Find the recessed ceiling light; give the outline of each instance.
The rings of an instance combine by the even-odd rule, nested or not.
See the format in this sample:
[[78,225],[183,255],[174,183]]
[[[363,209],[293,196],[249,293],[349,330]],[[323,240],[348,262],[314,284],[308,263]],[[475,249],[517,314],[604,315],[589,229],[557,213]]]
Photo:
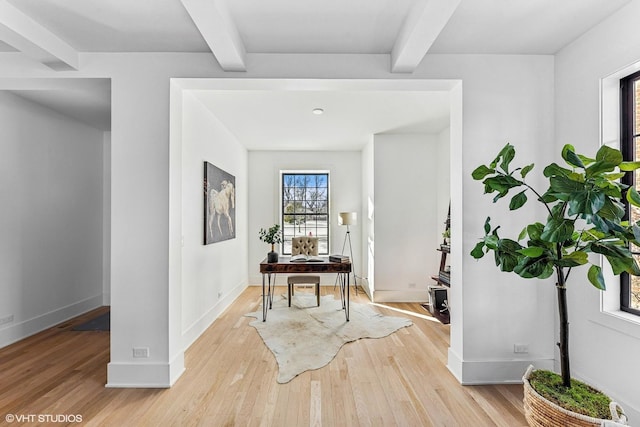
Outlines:
[[313,114],[318,115],[322,115],[324,112],[325,111],[321,108],[314,108],[312,111]]

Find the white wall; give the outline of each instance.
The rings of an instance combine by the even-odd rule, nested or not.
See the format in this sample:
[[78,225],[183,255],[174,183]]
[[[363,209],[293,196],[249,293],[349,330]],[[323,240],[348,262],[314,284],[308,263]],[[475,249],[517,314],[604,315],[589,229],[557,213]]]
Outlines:
[[[361,205],[361,153],[352,151],[319,152],[311,151],[286,152],[278,151],[249,151],[249,199],[251,206],[249,217],[248,237],[249,247],[249,276],[251,284],[261,284],[261,278],[258,270],[259,264],[265,257],[270,248],[258,239],[259,230],[280,222],[279,192],[280,188],[279,179],[281,170],[328,170],[330,175],[330,253],[341,253],[343,244],[346,228],[337,224],[338,212],[351,211],[358,213],[358,225],[351,228],[351,237],[353,248],[354,267],[358,276],[362,276],[361,237],[362,212]],[[321,284],[334,284],[336,275],[330,274],[321,276]],[[277,284],[286,284],[285,275],[279,275]]]
[[[450,128],[446,128],[437,135],[437,149],[436,172],[436,178],[437,194],[436,198],[437,204],[437,221],[442,231],[444,231],[447,214],[451,197],[451,157],[450,153],[451,149],[451,135]],[[442,236],[439,235],[440,242],[442,242]]]
[[103,260],[102,264],[103,282],[103,305],[110,305],[111,297],[111,160],[111,132],[104,132],[103,141],[103,212]]
[[[111,77],[112,85],[111,284],[111,360],[108,370],[109,386],[167,386],[177,379],[183,368],[182,306],[181,299],[182,173],[181,148],[169,139],[177,126],[170,115],[170,77],[349,79],[356,83],[362,79],[416,80],[417,86],[422,79],[460,79],[463,85],[454,94],[463,98],[464,108],[451,131],[452,155],[459,167],[451,172],[453,265],[461,267],[452,271],[452,281],[458,283],[451,297],[460,309],[452,313],[450,367],[462,382],[517,380],[522,372],[519,362],[513,370],[512,342],[528,339],[531,351],[522,363],[552,356],[552,289],[497,272],[490,260],[475,262],[467,255],[482,231],[482,212],[489,212],[509,230],[521,225],[506,214],[495,214],[489,199],[481,196],[481,186],[469,177],[479,160],[496,151],[509,139],[535,160],[544,160],[546,153],[538,147],[553,144],[553,56],[428,55],[412,75],[390,74],[389,55],[247,55],[248,72],[224,73],[210,54],[81,54],[81,71],[54,72],[15,53],[0,53],[0,78],[57,77]],[[252,192],[248,231],[250,275],[258,276],[253,267],[265,254],[256,236],[259,228],[273,222],[278,214],[262,202],[255,202],[262,220],[254,219]],[[149,347],[149,359],[133,359],[132,347]],[[256,172],[250,159],[250,192]],[[360,160],[354,160],[354,167],[360,168]]]
[[[537,165],[548,164],[553,153],[539,148],[553,145],[553,56],[450,55],[428,55],[420,66],[419,77],[459,78],[462,82],[462,133],[453,122],[459,116],[452,114],[451,139],[451,180],[452,220],[451,287],[448,297],[452,306],[451,341],[448,366],[462,383],[505,382],[518,382],[528,363],[550,368],[553,358],[554,302],[553,283],[521,279],[517,275],[499,272],[490,256],[476,262],[469,254],[483,233],[483,222],[489,215],[495,224],[501,224],[501,236],[516,237],[525,224],[536,220],[543,211],[530,203],[516,215],[510,212],[504,201],[493,205],[491,197],[484,195],[482,184],[471,179],[471,173],[480,163],[489,163],[506,142],[516,145],[517,155],[514,164],[527,164],[534,161]],[[514,343],[529,343],[529,353],[522,355],[513,353]],[[545,180],[539,169],[528,179],[534,185]]]
[[[182,230],[184,238],[182,253],[182,325],[185,349],[194,341],[247,286],[247,271],[242,267],[247,265],[248,255],[247,247],[249,237],[247,233],[248,195],[247,151],[210,111],[188,91],[184,96],[183,109],[182,168]],[[236,192],[235,212],[236,216],[235,238],[207,245],[203,245],[203,164],[205,160],[235,176]]]
[[3,291],[0,300],[0,318],[13,315],[13,321],[0,327],[0,348],[69,318],[101,305],[103,301],[103,133],[8,92],[0,91],[0,128],[2,132],[0,147],[0,197],[2,204],[0,211],[0,282]]
[[424,302],[428,299],[427,286],[433,283],[429,276],[437,273],[440,255],[435,249],[439,247],[442,228],[438,221],[437,185],[438,179],[438,139],[436,135],[418,134],[385,134],[374,136],[374,185],[376,220],[374,233],[376,238],[375,284],[374,301],[413,301]]
[[[556,60],[556,153],[567,143],[573,144],[577,150],[586,154],[595,153],[600,143],[617,143],[618,132],[608,132],[607,140],[601,142],[600,102],[600,84],[602,79],[633,63],[640,63],[640,34],[637,30],[637,19],[640,15],[640,1],[635,0],[559,53]],[[601,312],[601,293],[591,286],[587,280],[584,271],[576,272],[571,276],[568,290],[570,331],[570,351],[572,375],[594,384],[620,402],[629,414],[633,425],[640,423],[640,395],[637,391],[640,383],[640,372],[637,368],[637,356],[640,352],[640,319],[624,319],[615,313],[607,314]],[[619,301],[615,278],[608,283],[608,294],[613,292],[612,299]],[[603,115],[608,115],[617,108],[617,103],[604,105]],[[618,90],[614,87],[614,97]]]
[[372,135],[370,140],[363,148],[361,157],[362,161],[362,217],[361,224],[362,235],[361,244],[364,249],[364,253],[362,259],[362,270],[365,274],[366,280],[363,281],[363,288],[371,299],[375,291],[375,276],[374,272],[375,264],[375,190],[374,186],[375,182],[374,159],[374,140]]

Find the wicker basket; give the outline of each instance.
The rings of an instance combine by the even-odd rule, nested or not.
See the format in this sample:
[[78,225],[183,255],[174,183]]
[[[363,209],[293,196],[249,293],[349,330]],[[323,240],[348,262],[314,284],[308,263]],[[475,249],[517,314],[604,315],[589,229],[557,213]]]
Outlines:
[[[569,411],[544,398],[533,389],[528,380],[530,375],[534,368],[531,364],[523,376],[524,392],[524,405],[525,417],[530,427],[548,427],[555,426],[578,427],[600,427],[604,419],[598,419]],[[610,407],[613,421],[626,426],[626,415],[618,416],[619,405],[615,402],[611,402]]]

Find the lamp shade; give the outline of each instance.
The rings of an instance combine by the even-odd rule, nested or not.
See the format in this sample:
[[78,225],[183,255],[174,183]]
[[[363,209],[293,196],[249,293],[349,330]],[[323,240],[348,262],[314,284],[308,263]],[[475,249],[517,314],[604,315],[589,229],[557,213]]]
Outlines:
[[338,223],[340,225],[356,225],[357,223],[357,212],[341,212],[340,214],[339,212]]

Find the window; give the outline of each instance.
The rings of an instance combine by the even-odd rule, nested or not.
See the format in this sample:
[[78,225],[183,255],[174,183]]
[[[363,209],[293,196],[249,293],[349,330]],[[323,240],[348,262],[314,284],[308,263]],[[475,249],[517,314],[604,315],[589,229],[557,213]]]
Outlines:
[[[621,145],[625,160],[632,161],[640,161],[640,71],[621,79]],[[624,273],[621,277],[621,310],[640,315],[640,278]],[[623,182],[640,190],[640,172],[628,173]],[[640,208],[627,206],[627,212],[629,221],[636,222],[640,220]],[[630,249],[640,263],[640,247],[631,244]]]
[[283,254],[287,255],[291,254],[292,238],[298,236],[313,236],[318,237],[319,255],[328,255],[329,241],[329,172],[281,172],[281,222],[283,233]]

